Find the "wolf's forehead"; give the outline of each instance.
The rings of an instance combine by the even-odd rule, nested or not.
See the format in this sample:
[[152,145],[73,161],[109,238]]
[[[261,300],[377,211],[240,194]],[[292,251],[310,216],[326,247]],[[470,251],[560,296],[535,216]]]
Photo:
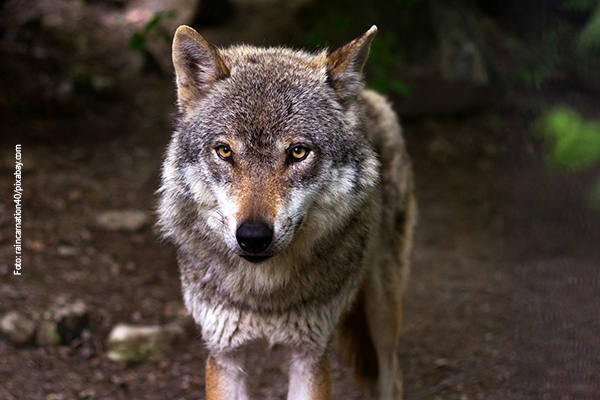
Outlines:
[[279,47],[264,48],[249,46],[235,46],[222,50],[221,53],[230,68],[259,66],[261,67],[283,65],[289,70],[300,69],[319,70],[327,66],[327,55],[326,51],[314,54],[299,50],[294,50],[289,48]]
[[231,71],[230,76],[221,81],[202,104],[201,119],[204,126],[200,131],[210,135],[235,136],[244,141],[249,141],[258,145],[264,142],[266,146],[272,146],[276,142],[290,142],[300,137],[313,138],[318,131],[331,130],[337,119],[333,115],[336,107],[331,98],[326,80],[326,72],[319,56],[285,49],[259,49],[251,47],[237,47],[223,50],[223,56]]
[[212,99],[211,106],[213,112],[225,117],[229,124],[237,125],[237,128],[261,129],[266,130],[292,128],[296,125],[310,125],[324,113],[328,114],[331,104],[325,85],[318,77],[313,76],[315,72],[307,72],[300,69],[293,70],[276,65],[261,68],[246,67],[237,69],[232,68],[231,75]]
[[296,51],[285,48],[258,48],[247,46],[241,46],[229,49],[224,53],[226,62],[230,68],[231,77],[237,84],[246,84],[254,89],[267,88],[272,90],[277,88],[284,89],[286,85],[291,86],[308,87],[326,82],[326,59],[325,54],[312,54],[301,51]]

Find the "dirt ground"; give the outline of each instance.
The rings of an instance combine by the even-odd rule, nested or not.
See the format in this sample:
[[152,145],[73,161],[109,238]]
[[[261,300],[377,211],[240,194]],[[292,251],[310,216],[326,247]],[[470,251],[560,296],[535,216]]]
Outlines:
[[[501,108],[455,117],[418,119],[404,123],[406,137],[415,166],[420,217],[414,245],[412,274],[405,306],[405,321],[399,353],[405,382],[406,399],[600,399],[600,218],[586,209],[583,199],[589,176],[549,175],[541,165],[539,147],[529,137],[530,116],[519,111],[519,103]],[[3,111],[4,126],[0,186],[0,315],[15,309],[26,314],[40,313],[60,296],[83,299],[89,306],[91,319],[85,337],[66,346],[18,347],[0,338],[0,399],[204,399],[204,365],[206,354],[196,329],[190,326],[188,339],[166,355],[135,364],[119,364],[107,360],[104,341],[115,323],[157,324],[169,322],[181,300],[174,248],[159,241],[151,225],[136,233],[112,233],[98,228],[94,221],[99,212],[116,209],[134,209],[153,214],[162,153],[170,135],[170,119],[174,109],[174,88],[170,77],[149,74],[121,84],[118,97],[81,100],[74,112],[43,112],[25,116]],[[285,399],[286,382],[279,352],[255,354],[250,388],[254,398]],[[12,277],[14,229],[12,194],[14,179],[14,144],[21,143],[25,166],[23,211],[25,250],[22,279]],[[334,354],[333,399],[364,399],[355,389],[351,373]],[[581,105],[589,116],[600,117],[600,100],[582,93],[549,93],[543,98],[551,105],[559,100]],[[500,129],[496,124],[499,117],[505,122]]]

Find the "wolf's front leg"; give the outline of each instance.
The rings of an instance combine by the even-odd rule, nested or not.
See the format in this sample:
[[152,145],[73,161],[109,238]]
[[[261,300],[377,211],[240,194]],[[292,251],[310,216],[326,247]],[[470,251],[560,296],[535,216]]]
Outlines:
[[246,376],[242,369],[241,364],[232,359],[209,356],[206,366],[206,400],[247,400],[248,398],[246,387]]
[[289,387],[287,400],[331,400],[331,371],[329,358],[327,354],[318,358],[309,356],[304,353],[300,354],[296,353],[292,358],[289,373]]

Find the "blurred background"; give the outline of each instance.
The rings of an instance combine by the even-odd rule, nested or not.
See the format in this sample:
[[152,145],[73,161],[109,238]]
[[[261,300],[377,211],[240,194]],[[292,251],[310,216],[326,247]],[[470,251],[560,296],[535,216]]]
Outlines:
[[[600,8],[599,0],[332,0],[0,0],[0,199],[0,399],[204,399],[204,351],[196,328],[182,310],[179,279],[173,247],[160,241],[152,227],[162,155],[169,138],[176,97],[169,45],[177,25],[190,24],[218,47],[241,42],[262,46],[281,45],[313,49],[341,46],[376,24],[379,28],[366,68],[368,86],[388,96],[400,116],[415,169],[420,212],[400,350],[407,399],[593,399],[600,393],[600,101]],[[272,355],[255,354],[250,391],[255,398],[284,399],[287,384],[277,348]],[[22,275],[15,277],[15,146],[19,143],[22,164]],[[334,399],[365,399],[354,387],[352,375],[335,354],[333,375]],[[121,328],[130,341],[115,340],[114,328]]]

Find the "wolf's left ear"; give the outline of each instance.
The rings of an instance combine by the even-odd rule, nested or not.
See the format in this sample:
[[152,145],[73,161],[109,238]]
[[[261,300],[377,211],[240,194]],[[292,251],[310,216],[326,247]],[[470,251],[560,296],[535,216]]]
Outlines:
[[175,68],[178,93],[178,100],[180,107],[183,111],[189,107],[196,101],[203,97],[214,83],[229,76],[230,72],[217,48],[210,44],[199,34],[195,30],[188,26],[182,25],[177,30],[174,37],[172,52],[173,63]]
[[362,71],[368,56],[371,42],[377,32],[377,28],[374,24],[365,34],[335,51],[327,57],[327,71],[330,84],[340,96],[342,100],[346,100],[356,95],[362,86]]

